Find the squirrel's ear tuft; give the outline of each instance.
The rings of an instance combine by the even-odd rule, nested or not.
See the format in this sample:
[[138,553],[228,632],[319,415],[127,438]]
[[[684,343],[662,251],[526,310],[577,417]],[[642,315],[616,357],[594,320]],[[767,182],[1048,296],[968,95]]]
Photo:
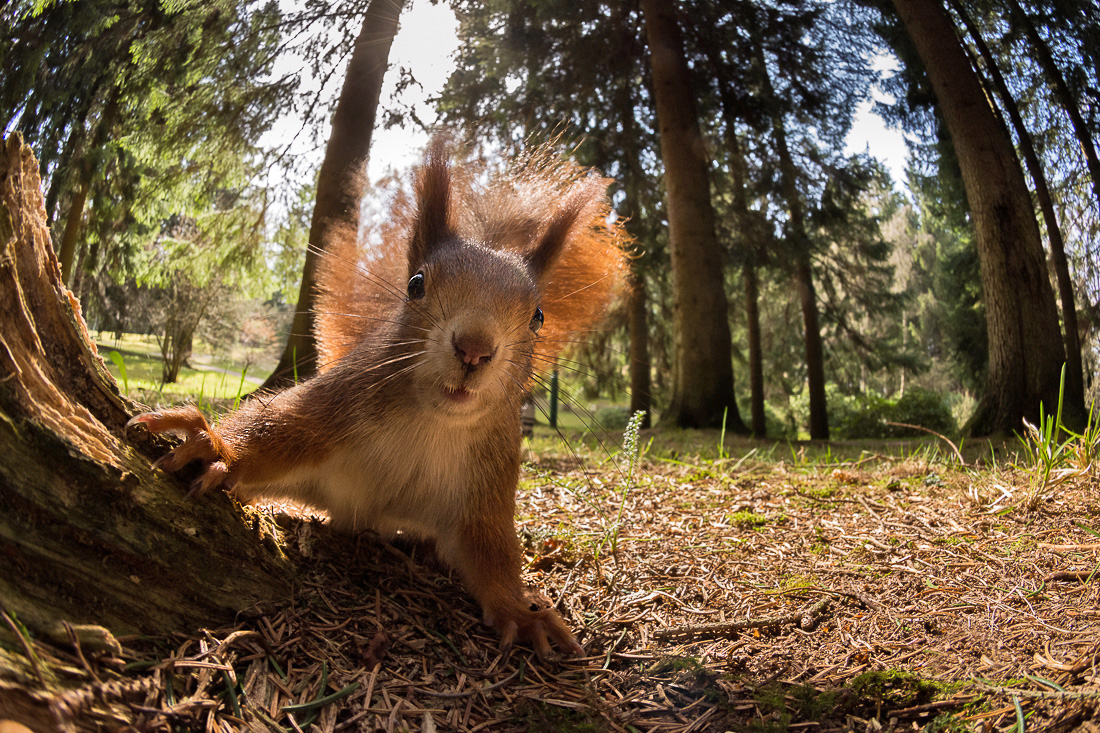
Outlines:
[[425,161],[417,173],[416,186],[416,211],[408,253],[410,276],[420,269],[431,250],[443,241],[453,235],[450,218],[451,173],[445,146],[441,140],[435,140],[429,147]]
[[536,245],[525,255],[528,263],[535,275],[540,278],[552,268],[576,228],[587,226],[591,213],[590,207],[599,201],[604,189],[604,184],[600,179],[592,177],[577,182],[568,191],[564,199],[550,218],[542,236]]

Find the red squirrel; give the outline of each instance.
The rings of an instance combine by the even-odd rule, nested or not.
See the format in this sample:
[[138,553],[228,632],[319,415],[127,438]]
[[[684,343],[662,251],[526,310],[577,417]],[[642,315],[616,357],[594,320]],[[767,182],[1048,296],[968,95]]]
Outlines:
[[320,269],[316,335],[323,368],[312,378],[282,392],[254,397],[211,427],[193,405],[140,414],[129,421],[154,431],[179,433],[187,440],[156,463],[175,471],[196,458],[208,464],[193,488],[198,493],[222,485],[243,501],[264,497],[288,498],[324,509],[336,526],[391,535],[399,531],[435,541],[439,556],[456,570],[483,610],[485,622],[499,631],[503,650],[518,639],[530,643],[541,658],[550,651],[550,641],[565,653],[584,653],[558,612],[529,593],[521,581],[522,553],[513,522],[521,458],[520,409],[536,371],[550,370],[562,346],[600,320],[621,283],[624,259],[622,230],[609,216],[607,181],[541,148],[521,158],[509,173],[482,187],[450,166],[445,148],[435,143],[416,173],[415,204],[398,216],[388,242],[362,264],[355,241],[336,246]]

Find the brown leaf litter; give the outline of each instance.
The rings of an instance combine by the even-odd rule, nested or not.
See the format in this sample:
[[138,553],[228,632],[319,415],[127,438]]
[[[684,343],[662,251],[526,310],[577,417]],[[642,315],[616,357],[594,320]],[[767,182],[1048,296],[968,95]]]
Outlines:
[[1033,513],[1017,507],[1032,477],[1009,467],[979,470],[937,461],[875,454],[833,463],[654,458],[643,460],[633,476],[609,459],[534,458],[521,485],[519,526],[527,548],[529,582],[551,596],[586,648],[588,657],[540,662],[524,647],[503,655],[469,595],[424,545],[340,535],[319,520],[275,515],[301,574],[294,597],[278,608],[244,610],[235,626],[155,639],[121,638],[122,651],[84,649],[76,635],[68,646],[9,650],[4,664],[25,663],[28,694],[46,694],[51,679],[66,679],[69,692],[48,694],[61,727],[160,731],[689,731],[1013,730],[1021,716],[1026,731],[1092,729],[1100,695],[1100,545],[1096,534],[1099,503],[1095,471],[1078,473]]

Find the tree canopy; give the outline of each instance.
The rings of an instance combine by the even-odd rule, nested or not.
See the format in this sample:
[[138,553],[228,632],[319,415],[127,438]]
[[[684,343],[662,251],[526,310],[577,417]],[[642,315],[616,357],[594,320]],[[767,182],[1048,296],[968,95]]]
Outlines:
[[[738,429],[740,413],[756,434],[830,436],[830,426],[871,398],[896,399],[913,387],[936,391],[962,424],[980,396],[1018,391],[1002,373],[1007,339],[1022,353],[1056,351],[999,331],[989,259],[1003,245],[980,231],[970,177],[991,180],[958,152],[962,144],[899,5],[884,0],[703,3],[686,0],[668,5],[686,69],[675,89],[697,109],[698,141],[668,159],[653,68],[652,20],[639,3],[490,0],[454,0],[461,42],[447,85],[433,97],[441,119],[484,157],[509,155],[526,145],[554,139],[563,153],[614,178],[613,203],[635,241],[631,295],[607,330],[577,348],[568,369],[572,388],[617,399],[630,392],[633,405],[685,424],[683,389],[714,408],[703,423]],[[91,317],[124,327],[120,291],[187,284],[204,292],[227,288],[295,308],[293,279],[306,252],[304,221],[317,189],[266,135],[288,110],[321,132],[332,104],[303,79],[341,78],[369,3],[284,8],[273,2],[170,3],[153,0],[7,3],[0,32],[0,119],[6,132],[20,131],[39,156],[54,240],[66,275]],[[1100,223],[1100,191],[1094,141],[1100,97],[1096,10],[1090,2],[948,1],[940,11],[966,62],[951,74],[973,74],[997,127],[1006,130],[1005,165],[1021,170],[1025,196],[1013,205],[1040,236],[1032,256],[1052,262],[1037,278],[1058,295],[1032,302],[1061,333],[1061,350],[1034,393],[970,429],[1009,432],[1057,394],[1057,370],[1066,361],[1069,416],[1082,416],[1097,365],[1095,317],[1100,298],[1094,254]],[[690,325],[676,315],[702,282],[700,272],[685,277],[675,225],[679,187],[671,168],[687,157],[697,158],[706,174],[716,258],[701,271],[717,275],[714,299]],[[873,97],[877,114],[905,131],[910,149],[908,170],[894,181],[872,158],[848,153],[855,110]],[[728,323],[728,345],[691,346],[696,329]],[[418,117],[382,101],[386,124],[419,124]],[[401,90],[419,83],[402,69]],[[284,362],[306,347],[291,341]],[[305,311],[309,277],[297,298]]]

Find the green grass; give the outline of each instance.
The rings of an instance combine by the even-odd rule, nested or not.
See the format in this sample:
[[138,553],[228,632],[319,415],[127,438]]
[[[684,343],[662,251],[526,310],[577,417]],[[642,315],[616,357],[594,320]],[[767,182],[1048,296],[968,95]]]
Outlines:
[[[587,430],[594,421],[590,416],[579,414],[559,403],[557,418],[557,427],[561,430]],[[549,428],[548,417],[548,408],[544,400],[540,400],[538,406],[542,409],[536,408],[536,424]]]
[[[96,342],[100,355],[104,357],[107,369],[131,398],[151,406],[161,406],[186,402],[197,402],[201,408],[211,401],[231,401],[252,391],[258,386],[251,380],[262,381],[271,371],[254,365],[247,365],[242,362],[234,363],[229,358],[216,358],[203,354],[209,349],[205,344],[197,343],[191,361],[196,368],[181,367],[177,383],[161,384],[162,361],[157,343],[152,337],[127,334],[117,340],[107,334],[97,334]],[[242,379],[242,373],[247,369],[248,380]]]

